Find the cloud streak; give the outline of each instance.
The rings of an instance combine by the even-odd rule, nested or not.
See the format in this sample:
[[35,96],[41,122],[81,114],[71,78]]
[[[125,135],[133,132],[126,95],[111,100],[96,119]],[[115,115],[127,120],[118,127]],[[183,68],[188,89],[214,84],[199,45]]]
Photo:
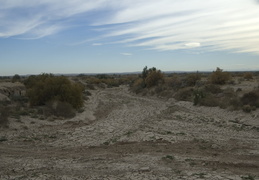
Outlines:
[[69,27],[71,25],[65,22],[74,16],[94,10],[104,5],[105,0],[86,1],[82,0],[68,1],[70,0],[57,0],[53,1],[49,0],[41,0],[37,1],[31,0],[18,0],[14,1],[8,1],[0,2],[0,11],[2,12],[0,15],[0,37],[5,38],[15,36],[24,35],[33,38],[40,38],[57,33]]
[[128,56],[132,56],[132,53],[120,53],[121,55]]
[[[134,12],[135,8],[131,7],[128,9],[119,11],[113,19],[111,19],[110,23],[127,23],[132,22],[132,25],[128,26],[124,29],[120,29],[109,34],[111,36],[131,36],[123,40],[122,43],[130,43],[136,46],[141,46],[148,47],[159,50],[171,50],[186,49],[198,47],[211,51],[222,50],[229,50],[233,52],[246,52],[259,54],[259,6],[256,6],[253,1],[242,0],[238,0],[234,2],[229,0],[209,1],[194,0],[184,1],[170,1],[162,0],[152,6],[138,5],[136,15]],[[156,10],[160,8],[160,13]]]
[[[87,0],[57,0],[53,1],[49,0],[18,0],[10,1],[0,2],[0,37],[5,38],[15,36],[27,36],[37,38],[41,38],[47,36],[52,35],[72,26],[70,23],[81,15],[81,22],[85,25],[90,26],[94,29],[100,30],[97,36],[102,40],[106,38],[111,43],[117,42],[132,46],[144,47],[161,51],[185,49],[198,49],[204,51],[228,51],[242,53],[252,53],[259,54],[259,8],[258,1],[254,0],[212,0],[208,1],[200,0],[148,0],[97,0],[93,1]],[[88,18],[88,12],[97,14],[96,18]]]

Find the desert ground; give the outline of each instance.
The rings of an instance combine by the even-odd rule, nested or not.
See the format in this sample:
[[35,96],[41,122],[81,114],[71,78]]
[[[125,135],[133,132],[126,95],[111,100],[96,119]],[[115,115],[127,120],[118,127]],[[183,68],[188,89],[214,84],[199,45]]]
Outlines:
[[178,179],[193,180],[209,179],[214,180],[248,180],[259,179],[259,109],[248,114],[241,111],[231,111],[214,107],[193,106],[193,102],[177,101],[172,98],[161,98],[154,96],[141,96],[131,92],[126,84],[119,87],[107,88],[97,88],[90,91],[91,95],[84,105],[84,110],[71,119],[61,119],[50,117],[46,119],[39,119],[29,116],[23,116],[19,119],[9,118],[9,128],[0,128],[0,179],[27,179],[44,179],[48,180],[55,179],[65,180],[72,179],[82,180],[86,179],[101,180],[125,179],[134,180],[174,180]]

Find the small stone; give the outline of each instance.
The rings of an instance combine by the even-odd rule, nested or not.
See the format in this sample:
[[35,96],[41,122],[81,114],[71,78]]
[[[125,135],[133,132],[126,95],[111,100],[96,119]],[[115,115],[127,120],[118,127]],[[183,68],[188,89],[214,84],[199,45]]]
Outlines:
[[150,170],[150,168],[148,167],[144,167],[140,168],[140,171],[145,172],[151,171]]

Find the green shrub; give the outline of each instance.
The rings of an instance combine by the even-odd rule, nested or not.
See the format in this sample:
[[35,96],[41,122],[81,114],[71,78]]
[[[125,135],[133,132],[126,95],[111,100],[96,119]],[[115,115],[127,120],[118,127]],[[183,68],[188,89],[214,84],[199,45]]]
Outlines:
[[201,99],[205,97],[203,91],[199,90],[196,90],[193,92],[194,98],[193,104],[196,105],[198,105],[200,103]]
[[[132,79],[128,79],[129,83],[131,80],[131,90],[136,93],[140,93],[141,92],[143,93],[144,89],[147,93],[149,90],[144,88],[149,88],[154,87],[160,85],[164,83],[164,76],[162,72],[153,67],[154,68],[147,69],[147,65],[143,70],[143,71],[139,78],[134,81]],[[161,92],[160,89],[158,89],[151,93]]]
[[143,79],[144,80],[147,78],[148,74],[151,69],[149,69],[149,71],[147,66],[145,66],[142,72],[142,75],[141,76]]
[[217,84],[222,85],[226,83],[226,82],[230,80],[231,76],[230,73],[226,72],[223,72],[223,70],[219,68],[217,68],[216,71],[213,72],[210,76],[210,82],[213,84]]
[[35,76],[31,76],[25,81],[25,85],[27,89],[27,94],[29,98],[29,101],[32,106],[37,105],[44,105],[48,102],[53,101],[57,101],[69,103],[73,108],[78,109],[83,106],[83,87],[79,84],[73,83],[67,78],[63,76],[58,77],[51,74],[40,74],[42,75]]

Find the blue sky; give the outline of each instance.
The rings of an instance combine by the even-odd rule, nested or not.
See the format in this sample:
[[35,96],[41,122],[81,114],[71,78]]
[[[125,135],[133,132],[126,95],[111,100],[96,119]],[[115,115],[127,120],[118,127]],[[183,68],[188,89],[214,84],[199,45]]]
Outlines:
[[206,70],[211,71],[219,67],[225,70],[259,70],[259,0],[143,0],[33,0],[0,0],[0,75],[55,73],[100,73],[141,71],[144,66],[152,67],[154,66],[163,71],[201,71]]

